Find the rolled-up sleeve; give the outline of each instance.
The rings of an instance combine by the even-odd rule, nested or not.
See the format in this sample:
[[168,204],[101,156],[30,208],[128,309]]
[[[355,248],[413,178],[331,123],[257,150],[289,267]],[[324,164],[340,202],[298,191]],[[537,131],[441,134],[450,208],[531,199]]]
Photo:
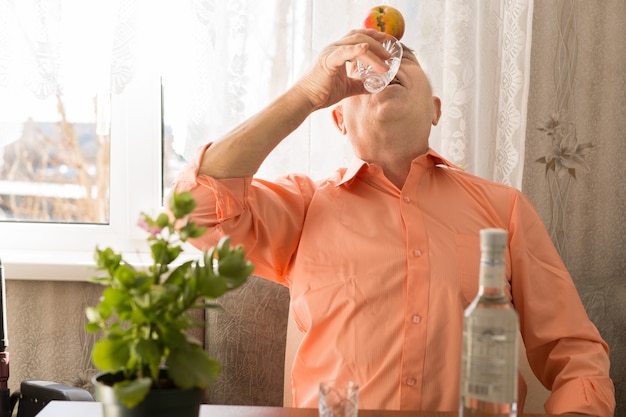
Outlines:
[[214,245],[224,236],[230,236],[232,244],[242,244],[250,261],[255,264],[255,274],[288,286],[286,275],[297,247],[307,207],[314,193],[315,185],[308,177],[292,175],[269,182],[250,177],[240,178],[217,179],[204,175],[198,175],[199,165],[209,144],[200,148],[193,159],[179,176],[172,189],[177,192],[190,191],[197,203],[196,208],[192,214],[192,220],[199,225],[207,228],[207,232],[201,237],[190,242],[200,250]]
[[530,366],[537,377],[552,392],[545,405],[546,411],[551,414],[574,412],[605,417],[613,416],[615,406],[614,387],[609,375],[609,363],[608,348],[594,324],[590,321],[570,275],[553,245],[538,214],[524,195],[518,193],[513,200],[511,245],[512,267],[512,293],[515,306],[520,315],[520,324]]
[[199,148],[193,159],[180,174],[173,187],[173,191],[180,192],[188,191],[192,194],[197,204],[193,214],[193,220],[200,225],[210,229],[201,240],[208,246],[214,245],[221,237],[220,233],[211,233],[211,229],[217,228],[222,221],[241,215],[244,208],[246,190],[252,178],[237,178],[217,180],[205,175],[198,175],[200,164],[205,152],[211,144],[210,143]]

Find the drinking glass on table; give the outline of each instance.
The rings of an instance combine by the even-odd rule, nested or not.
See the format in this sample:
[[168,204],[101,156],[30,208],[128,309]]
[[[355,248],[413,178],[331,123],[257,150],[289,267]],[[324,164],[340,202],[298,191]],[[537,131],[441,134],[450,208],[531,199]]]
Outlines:
[[358,404],[359,388],[358,384],[352,381],[329,381],[320,383],[319,390],[319,417],[357,417],[358,409]]
[[401,62],[403,51],[401,43],[395,38],[387,34],[387,38],[381,44],[390,55],[392,56],[385,61],[389,68],[387,72],[381,73],[377,72],[369,65],[357,61],[357,68],[358,76],[363,80],[366,90],[372,93],[376,93],[382,91],[393,79],[397,73]]

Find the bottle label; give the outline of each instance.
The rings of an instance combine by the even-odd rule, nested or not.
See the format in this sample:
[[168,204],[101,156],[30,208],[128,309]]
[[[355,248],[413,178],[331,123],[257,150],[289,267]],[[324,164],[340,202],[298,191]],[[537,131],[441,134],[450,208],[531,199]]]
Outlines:
[[517,329],[509,329],[488,324],[483,326],[475,323],[465,342],[469,345],[464,348],[468,355],[463,359],[469,362],[463,365],[467,373],[463,388],[465,395],[484,401],[499,403],[510,403],[516,401],[517,393],[517,357],[518,353],[517,340]]

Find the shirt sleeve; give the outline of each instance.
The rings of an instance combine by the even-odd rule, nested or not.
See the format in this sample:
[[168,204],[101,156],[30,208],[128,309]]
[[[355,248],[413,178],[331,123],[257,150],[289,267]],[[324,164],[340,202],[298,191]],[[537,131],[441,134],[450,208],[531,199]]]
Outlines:
[[270,182],[250,177],[242,178],[217,179],[204,175],[198,175],[199,165],[209,144],[199,149],[192,162],[188,164],[175,183],[173,189],[177,192],[190,191],[197,203],[191,219],[200,226],[207,227],[207,231],[202,237],[190,241],[195,247],[202,249],[214,246],[223,236],[230,236],[232,244],[242,244],[248,258],[255,266],[254,274],[285,285],[289,285],[287,273],[297,247],[307,207],[315,190],[314,183],[306,176],[292,175]]
[[572,280],[549,236],[540,217],[528,199],[521,193],[516,193],[513,198],[510,241],[512,261],[511,285],[513,302],[520,316],[520,327],[530,365],[537,378],[552,392],[544,407],[549,414],[573,412],[606,417],[613,416],[615,405],[614,387],[609,375],[609,358],[607,345],[588,316]]

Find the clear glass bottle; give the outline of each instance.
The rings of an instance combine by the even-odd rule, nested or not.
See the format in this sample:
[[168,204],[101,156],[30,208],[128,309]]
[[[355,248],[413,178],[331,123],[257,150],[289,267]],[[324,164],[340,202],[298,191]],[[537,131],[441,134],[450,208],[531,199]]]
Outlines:
[[460,417],[517,417],[518,352],[519,322],[517,313],[505,294],[505,256],[508,234],[504,229],[484,229],[480,231],[481,253],[479,292],[465,312],[463,335],[463,350],[462,357]]

